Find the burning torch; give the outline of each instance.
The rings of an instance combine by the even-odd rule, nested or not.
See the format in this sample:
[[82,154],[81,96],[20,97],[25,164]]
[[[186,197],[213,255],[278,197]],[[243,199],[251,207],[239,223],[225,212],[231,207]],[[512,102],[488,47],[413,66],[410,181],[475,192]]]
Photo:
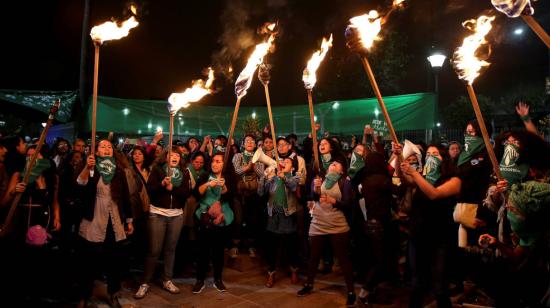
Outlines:
[[[103,42],[111,40],[118,40],[128,35],[130,30],[138,26],[138,23],[134,16],[133,16],[119,24],[115,22],[106,22],[91,29],[90,35],[94,43],[95,50],[94,63],[93,95],[92,110],[92,133],[91,155],[95,155],[95,147],[97,103],[98,74],[99,64],[99,49]],[[90,172],[90,176],[93,176],[95,170],[91,169]]]
[[316,72],[326,55],[328,51],[332,46],[333,39],[331,34],[329,39],[323,38],[320,50],[316,51],[312,56],[308,62],[306,67],[303,72],[302,80],[303,80],[305,89],[307,90],[309,110],[310,115],[311,133],[313,142],[314,164],[314,169],[319,174],[319,162],[317,140],[317,135],[315,127],[314,114],[312,95],[312,90],[317,80],[316,76]]
[[[209,67],[208,70],[208,79],[205,81],[201,79],[193,81],[191,87],[180,93],[172,93],[168,99],[168,108],[170,116],[169,119],[169,133],[168,156],[168,161],[171,161],[172,146],[173,142],[174,120],[175,114],[182,108],[186,108],[190,106],[190,104],[198,101],[208,94],[213,93],[213,83],[215,78],[213,69]],[[170,177],[170,167],[168,174]]]
[[459,78],[465,81],[468,94],[472,104],[477,120],[479,124],[484,142],[496,175],[499,180],[503,178],[500,171],[498,162],[495,155],[479,106],[476,95],[473,88],[473,84],[475,80],[480,74],[481,69],[490,65],[485,59],[488,58],[489,52],[485,53],[484,59],[478,58],[480,48],[484,47],[488,49],[488,43],[485,38],[492,28],[491,22],[496,18],[493,16],[480,16],[480,18],[468,20],[462,23],[464,27],[474,33],[464,39],[462,45],[456,49],[453,55],[452,62]]

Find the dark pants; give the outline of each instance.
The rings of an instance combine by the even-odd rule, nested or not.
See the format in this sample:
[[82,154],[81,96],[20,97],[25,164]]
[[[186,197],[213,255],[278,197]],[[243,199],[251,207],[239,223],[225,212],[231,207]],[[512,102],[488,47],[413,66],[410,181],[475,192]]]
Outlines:
[[246,241],[246,245],[251,248],[256,248],[257,243],[256,242],[262,233],[262,219],[264,216],[263,209],[266,207],[260,204],[260,197],[254,193],[247,193],[236,196],[233,203],[233,211],[235,214],[235,220],[233,224],[233,242],[235,246],[240,240]]
[[431,291],[436,299],[438,307],[452,307],[449,296],[448,287],[448,283],[446,275],[447,260],[449,256],[449,249],[448,245],[442,242],[434,242],[427,239],[413,239],[409,240],[409,260],[411,268],[413,290],[412,291],[409,302],[409,307],[423,307],[424,296]]
[[384,224],[382,222],[375,220],[370,220],[365,222],[364,228],[365,232],[365,246],[370,256],[368,261],[369,267],[366,273],[363,288],[370,292],[374,291],[377,285],[383,280],[384,272],[387,272],[386,258],[388,257],[388,250],[387,245],[385,242],[386,237]]
[[171,280],[173,275],[173,271],[175,259],[175,252],[180,235],[183,223],[183,215],[168,217],[152,213],[150,213],[147,225],[149,244],[147,255],[144,268],[144,282],[149,283],[152,279],[157,262],[161,252],[164,252],[164,269],[162,277],[164,281]]
[[313,284],[317,269],[323,250],[323,248],[326,243],[330,243],[333,251],[337,259],[344,274],[345,281],[348,292],[354,292],[352,266],[348,256],[349,232],[344,233],[310,236],[310,245],[311,253],[308,268],[307,284]]
[[210,260],[212,261],[213,267],[213,275],[215,280],[222,278],[222,274],[224,262],[224,250],[227,238],[228,231],[228,227],[220,227],[212,226],[208,228],[199,228],[197,235],[198,244],[199,246],[197,280],[205,280]]
[[115,234],[111,223],[109,220],[106,236],[104,242],[97,243],[88,241],[82,238],[81,241],[81,258],[82,262],[81,269],[83,271],[80,277],[80,293],[81,299],[87,299],[91,297],[95,279],[100,278],[104,272],[107,277],[107,289],[109,294],[113,294],[120,290],[121,286],[121,281],[124,269],[124,261],[122,257],[122,242],[115,242]]
[[298,239],[296,233],[286,234],[279,234],[271,232],[267,232],[267,237],[266,252],[268,264],[268,271],[272,272],[276,270],[277,262],[279,255],[284,256],[286,255],[289,265],[294,268],[297,268],[299,264],[298,253]]

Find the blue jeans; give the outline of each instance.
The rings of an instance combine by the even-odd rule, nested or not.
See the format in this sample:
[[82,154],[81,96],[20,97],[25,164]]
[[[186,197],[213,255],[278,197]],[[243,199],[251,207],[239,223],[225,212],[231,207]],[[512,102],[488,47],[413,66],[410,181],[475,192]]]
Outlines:
[[149,283],[152,279],[157,262],[161,252],[164,252],[164,269],[162,277],[164,281],[172,279],[175,259],[175,254],[176,248],[183,224],[183,215],[171,217],[150,213],[147,224],[148,235],[149,243],[147,255],[145,260],[144,271],[144,282]]

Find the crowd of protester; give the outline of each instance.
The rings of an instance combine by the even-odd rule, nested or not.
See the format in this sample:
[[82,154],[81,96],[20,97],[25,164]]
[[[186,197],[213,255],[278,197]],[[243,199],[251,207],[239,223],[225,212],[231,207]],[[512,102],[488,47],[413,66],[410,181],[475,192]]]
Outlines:
[[[207,275],[212,267],[213,287],[222,292],[228,290],[222,278],[226,259],[248,258],[265,260],[265,288],[271,288],[285,278],[295,285],[298,297],[311,295],[318,272],[326,273],[340,267],[347,291],[347,306],[357,303],[386,304],[392,301],[391,296],[380,291],[382,285],[410,285],[409,307],[423,307],[428,299],[435,300],[438,307],[452,307],[451,300],[507,307],[543,307],[549,304],[550,227],[550,145],[541,137],[530,119],[528,106],[520,102],[516,109],[526,128],[503,132],[494,138],[494,148],[503,177],[496,177],[476,120],[464,124],[464,140],[427,145],[423,142],[385,143],[367,126],[361,138],[354,138],[344,145],[337,136],[319,135],[317,160],[313,155],[311,134],[300,143],[294,134],[273,139],[268,131],[231,142],[224,136],[176,140],[170,149],[160,132],[148,143],[114,145],[112,138],[98,140],[94,156],[84,140],[78,138],[72,143],[59,137],[51,147],[43,146],[26,185],[22,180],[28,159],[36,150],[36,144],[14,134],[0,138],[0,217],[3,221],[17,197],[15,216],[1,231],[2,289],[7,294],[24,294],[30,301],[44,297],[45,286],[64,270],[72,272],[67,289],[75,293],[82,308],[91,297],[95,280],[105,280],[109,297],[104,300],[111,306],[118,306],[122,282],[133,277],[129,269],[140,269],[134,298],[145,298],[159,277],[160,287],[175,295],[184,286],[173,281],[185,268],[192,267],[197,279],[191,293],[200,294],[207,286]],[[66,269],[50,258],[57,250],[71,257]],[[161,259],[160,276],[154,274]],[[355,283],[361,283],[357,296]]]

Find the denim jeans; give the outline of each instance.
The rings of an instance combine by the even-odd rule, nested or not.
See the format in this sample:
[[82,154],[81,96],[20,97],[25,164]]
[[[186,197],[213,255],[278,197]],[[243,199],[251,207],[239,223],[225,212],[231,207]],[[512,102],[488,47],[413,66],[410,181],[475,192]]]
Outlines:
[[157,262],[161,252],[164,252],[164,269],[162,277],[164,281],[172,279],[175,259],[175,252],[183,224],[183,215],[171,217],[150,213],[147,224],[149,243],[147,255],[145,260],[144,273],[144,282],[149,283],[152,279]]

